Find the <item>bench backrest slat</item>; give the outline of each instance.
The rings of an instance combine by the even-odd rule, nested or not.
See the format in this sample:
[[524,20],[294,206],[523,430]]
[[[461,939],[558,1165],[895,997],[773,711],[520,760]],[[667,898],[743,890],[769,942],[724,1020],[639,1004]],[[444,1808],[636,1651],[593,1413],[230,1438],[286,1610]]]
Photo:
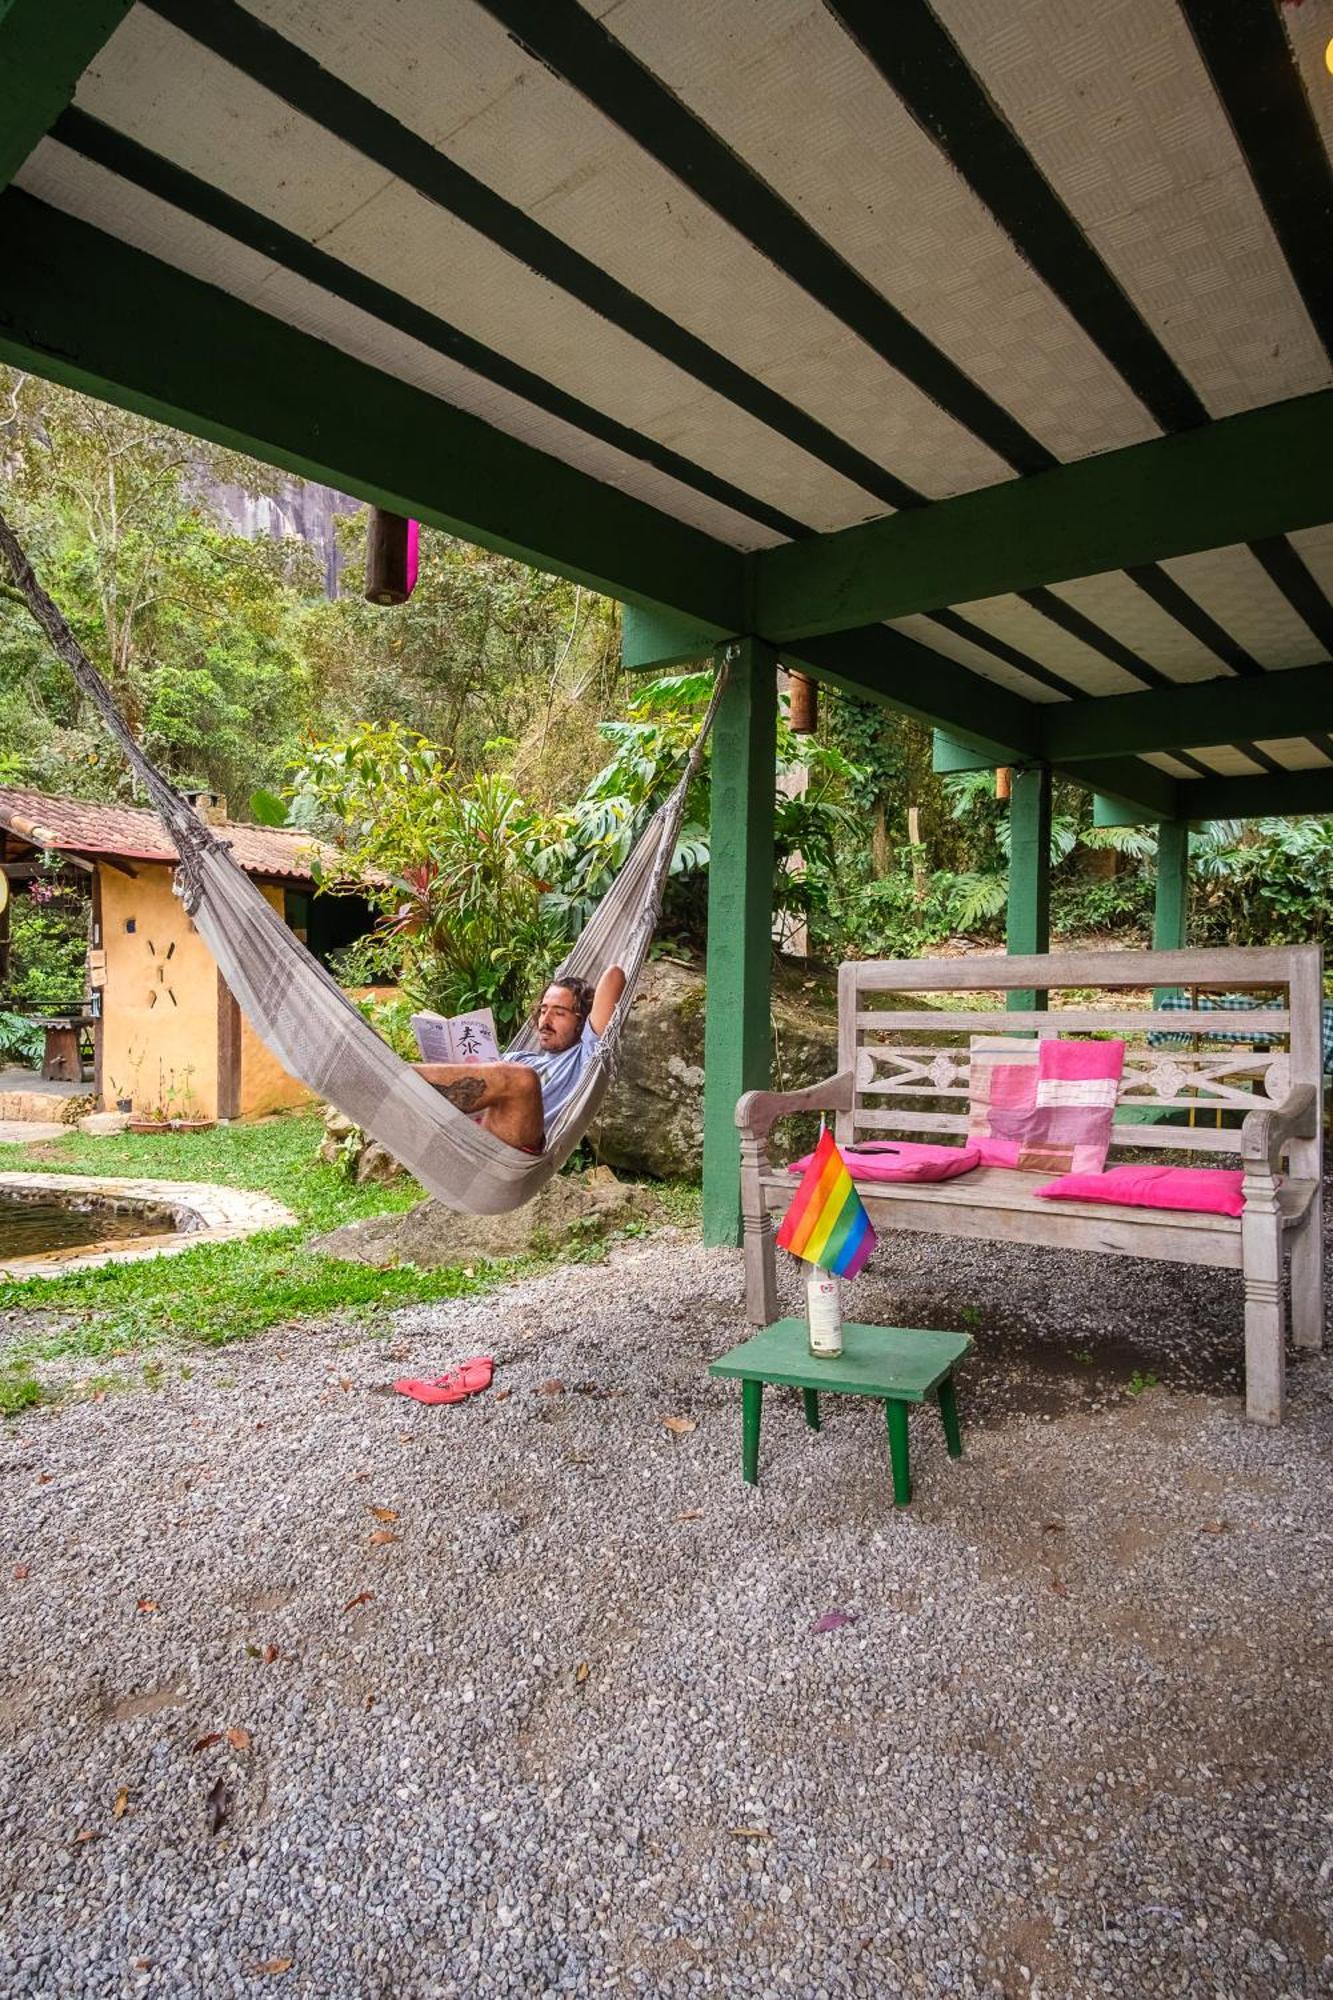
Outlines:
[[[1321,957],[1317,947],[1232,948],[1194,952],[1126,952],[947,960],[848,962],[839,970],[839,1068],[852,1068],[857,1079],[854,1107],[836,1119],[839,1141],[886,1133],[932,1137],[966,1133],[971,1037],[1117,1035],[1129,1043],[1113,1126],[1112,1150],[1238,1153],[1243,1113],[1280,1098],[1295,1084],[1321,1085]],[[1162,989],[1205,988],[1255,994],[1252,1008],[1166,1008],[1101,1003],[1014,1011],[892,1006],[893,994],[948,995],[1022,989],[1156,993]],[[1196,1113],[1208,1123],[1158,1123],[1157,1113]]]

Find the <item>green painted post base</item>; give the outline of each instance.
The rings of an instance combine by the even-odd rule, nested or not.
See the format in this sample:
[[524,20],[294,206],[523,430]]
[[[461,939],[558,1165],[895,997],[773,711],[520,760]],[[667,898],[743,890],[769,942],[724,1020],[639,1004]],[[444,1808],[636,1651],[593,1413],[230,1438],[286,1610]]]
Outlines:
[[773,859],[777,694],[775,655],[763,642],[748,638],[727,649],[727,681],[714,726],[712,742],[710,852],[706,981],[702,1240],[711,1247],[741,1242],[740,1147],[734,1119],[737,1100],[747,1091],[768,1085],[771,1050],[770,983],[772,957]]
[[[1010,817],[1010,863],[1006,939],[1007,950],[1011,955],[1046,954],[1049,948],[1051,804],[1051,773],[1046,767],[1014,769],[1011,782]],[[1008,1011],[1030,1011],[1047,1007],[1046,993],[1023,988],[1005,996]]]
[[818,1432],[821,1428],[821,1423],[817,1391],[806,1389],[802,1391],[806,1424],[812,1430]]

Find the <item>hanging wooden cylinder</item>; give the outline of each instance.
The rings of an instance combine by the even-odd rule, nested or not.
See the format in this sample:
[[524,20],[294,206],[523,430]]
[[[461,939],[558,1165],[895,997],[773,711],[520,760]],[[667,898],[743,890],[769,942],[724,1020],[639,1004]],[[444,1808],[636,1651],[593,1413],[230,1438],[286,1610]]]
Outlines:
[[367,538],[365,599],[377,605],[396,606],[406,601],[415,586],[418,563],[418,522],[377,507],[372,507]]
[[789,724],[793,733],[799,735],[809,735],[816,733],[818,721],[818,684],[809,676],[794,671],[789,673]]
[[995,772],[995,796],[998,801],[1004,801],[1009,799],[1011,795],[1011,767],[998,767]]

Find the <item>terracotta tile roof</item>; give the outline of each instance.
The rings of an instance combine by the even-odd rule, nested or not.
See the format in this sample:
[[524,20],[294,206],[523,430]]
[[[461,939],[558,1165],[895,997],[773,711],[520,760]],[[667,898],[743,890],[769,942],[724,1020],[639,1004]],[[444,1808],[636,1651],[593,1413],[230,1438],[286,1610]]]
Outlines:
[[[0,825],[31,844],[92,856],[102,854],[130,861],[175,862],[177,852],[155,814],[145,809],[51,796],[20,788],[0,787]],[[309,859],[316,851],[332,858],[333,850],[306,833],[228,822],[216,830],[230,843],[234,859],[249,873],[310,882]]]

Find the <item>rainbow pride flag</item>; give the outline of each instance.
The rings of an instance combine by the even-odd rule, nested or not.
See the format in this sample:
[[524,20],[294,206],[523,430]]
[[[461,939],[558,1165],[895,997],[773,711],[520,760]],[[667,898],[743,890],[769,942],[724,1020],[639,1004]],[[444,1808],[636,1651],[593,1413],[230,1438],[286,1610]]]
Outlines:
[[876,1236],[831,1131],[825,1129],[777,1234],[777,1245],[840,1276],[851,1278],[859,1273],[876,1245]]

